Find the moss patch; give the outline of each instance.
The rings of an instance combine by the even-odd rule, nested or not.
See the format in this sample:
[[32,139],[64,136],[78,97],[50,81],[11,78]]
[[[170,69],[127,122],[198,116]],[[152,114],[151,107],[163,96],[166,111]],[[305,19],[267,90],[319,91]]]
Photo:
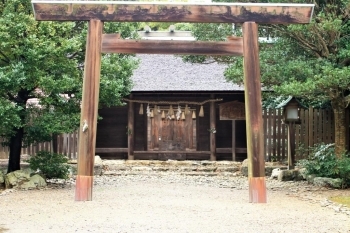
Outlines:
[[334,202],[345,205],[346,206],[349,208],[350,208],[350,196],[336,196],[334,197],[330,197],[329,199]]

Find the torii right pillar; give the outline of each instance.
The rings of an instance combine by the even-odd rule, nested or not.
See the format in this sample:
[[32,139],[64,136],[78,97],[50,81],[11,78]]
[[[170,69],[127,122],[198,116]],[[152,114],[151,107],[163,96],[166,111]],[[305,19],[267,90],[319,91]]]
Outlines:
[[266,203],[267,198],[266,195],[265,167],[264,154],[264,144],[262,110],[261,97],[260,67],[259,60],[258,35],[258,25],[254,22],[245,22],[243,25],[243,47],[244,75],[245,97],[246,126],[247,138],[248,171],[249,187],[249,202],[256,203]]

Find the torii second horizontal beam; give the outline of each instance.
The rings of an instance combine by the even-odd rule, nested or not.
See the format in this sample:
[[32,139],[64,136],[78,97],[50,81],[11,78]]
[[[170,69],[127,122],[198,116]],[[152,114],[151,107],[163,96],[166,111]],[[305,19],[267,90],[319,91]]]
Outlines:
[[165,54],[208,55],[218,55],[239,56],[243,56],[243,39],[240,37],[229,37],[229,40],[225,42],[213,42],[195,41],[155,40],[130,40],[120,39],[120,34],[103,34],[102,41],[102,53],[130,53],[159,54]]
[[309,23],[313,14],[314,4],[293,4],[271,3],[209,3],[201,4],[195,3],[143,2],[121,1],[58,1],[32,0],[32,3],[36,20],[53,21],[88,21],[92,19],[98,19],[102,21],[137,22],[190,22],[213,23],[242,23],[252,21],[261,24],[302,24]]

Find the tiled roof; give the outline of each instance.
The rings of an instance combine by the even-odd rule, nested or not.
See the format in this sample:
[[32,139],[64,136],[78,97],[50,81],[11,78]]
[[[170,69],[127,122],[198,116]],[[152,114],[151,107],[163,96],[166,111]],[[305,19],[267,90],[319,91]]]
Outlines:
[[227,66],[222,64],[213,63],[209,64],[192,64],[183,62],[181,58],[173,55],[158,55],[140,54],[136,57],[140,58],[140,64],[138,69],[134,71],[132,78],[134,85],[132,91],[243,91],[244,87],[226,81],[224,75],[224,71]]

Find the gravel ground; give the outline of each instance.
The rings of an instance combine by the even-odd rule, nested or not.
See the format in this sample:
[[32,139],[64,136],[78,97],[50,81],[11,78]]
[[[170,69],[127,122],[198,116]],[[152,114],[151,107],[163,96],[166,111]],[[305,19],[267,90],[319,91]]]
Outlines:
[[264,204],[253,204],[248,202],[248,186],[246,177],[200,176],[186,176],[169,173],[144,174],[123,176],[100,176],[95,178],[93,201],[85,202],[74,202],[74,179],[64,184],[59,183],[51,184],[47,189],[24,191],[4,191],[0,197],[0,232],[10,233],[15,232],[25,233],[40,232],[124,232],[132,233],[147,232],[205,233],[252,232],[267,233],[278,232],[343,233],[350,232],[350,209],[329,202],[326,197],[344,194],[350,196],[350,190],[331,190],[311,186],[304,182],[283,182],[267,179],[268,194],[268,202]]

